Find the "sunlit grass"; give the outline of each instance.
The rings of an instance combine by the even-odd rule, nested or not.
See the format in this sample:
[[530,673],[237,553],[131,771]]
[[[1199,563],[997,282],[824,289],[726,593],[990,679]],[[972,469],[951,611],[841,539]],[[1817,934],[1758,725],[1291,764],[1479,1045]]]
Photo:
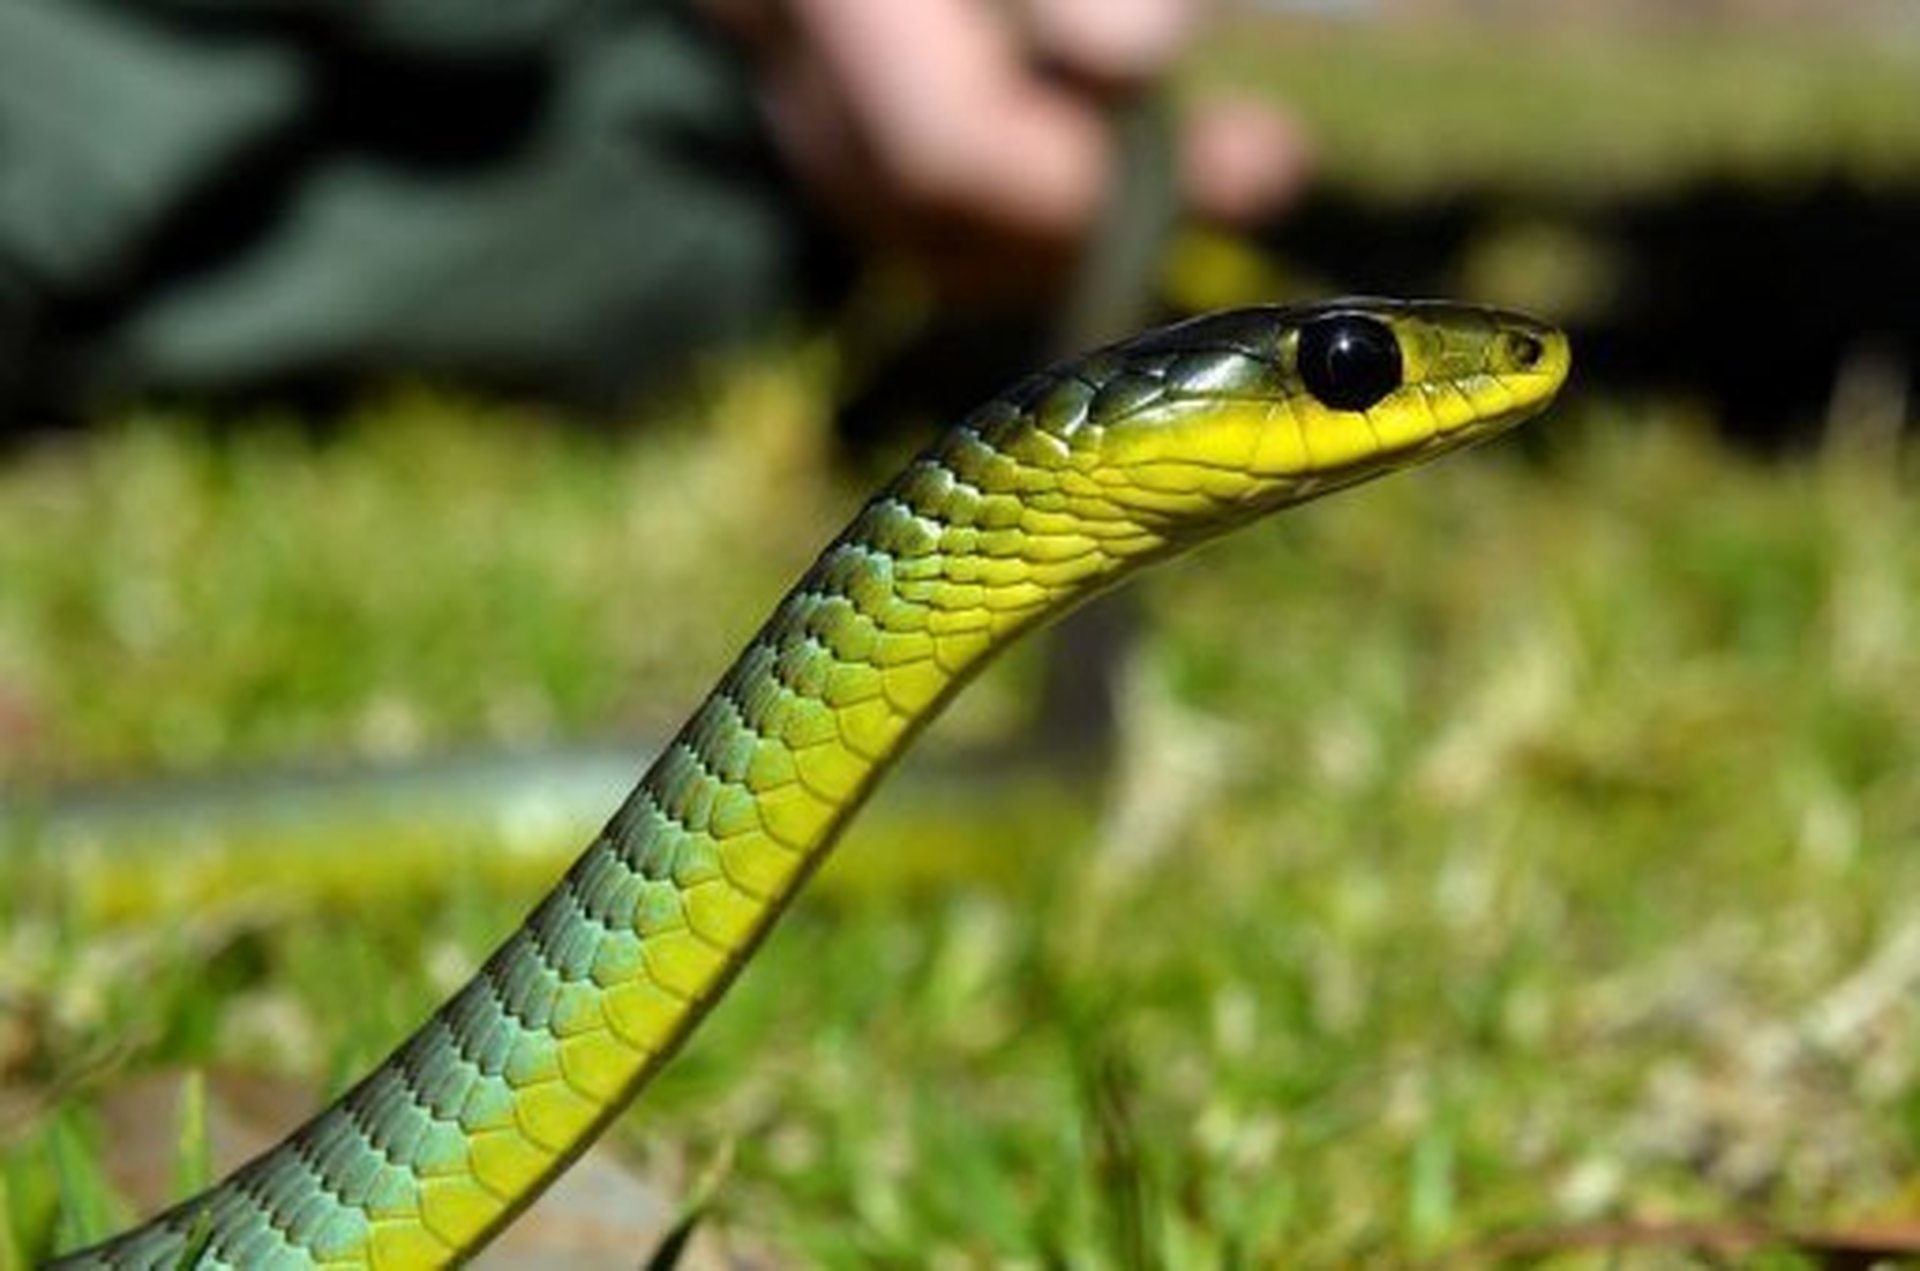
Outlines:
[[[1661,411],[1575,406],[1538,428],[1558,436],[1456,459],[1249,531],[1145,581],[1146,634],[1130,668],[1121,754],[1111,781],[902,773],[690,1049],[615,1133],[636,1168],[670,1187],[731,1152],[714,1225],[802,1263],[1343,1264],[1437,1256],[1506,1230],[1598,1218],[1843,1222],[1911,1209],[1920,1175],[1920,852],[1920,517],[1897,455],[1836,450],[1797,464],[1742,459]],[[40,781],[647,730],[687,705],[857,494],[823,457],[820,396],[804,366],[782,364],[632,435],[583,435],[451,401],[405,396],[320,445],[271,431],[209,440],[183,421],[142,421],[13,461],[0,480],[0,691],[16,704],[4,751],[10,790]],[[87,1185],[62,1212],[55,1180],[88,1176],[115,1157],[84,1107],[151,1067],[267,1071],[338,1089],[469,971],[590,827],[530,846],[505,828],[437,843],[431,825],[283,856],[273,842],[214,853],[222,885],[188,911],[165,905],[167,859],[120,844],[52,858],[28,821],[15,825],[0,874],[0,1066],[10,1127],[0,1148],[13,1240],[29,1255],[118,1203]],[[970,729],[991,735],[1023,694],[990,678]],[[150,901],[102,907],[102,876]]]
[[685,703],[719,665],[721,644],[743,637],[763,597],[783,583],[827,531],[821,430],[806,367],[788,360],[779,374],[743,375],[695,406],[651,420],[647,446],[623,445],[576,423],[412,392],[353,420],[342,439],[316,442],[271,419],[216,440],[187,419],[142,416],[112,427],[96,444],[52,443],[0,470],[0,638],[0,778],[109,774],[123,767],[179,769],[339,750],[396,755],[455,738],[509,741],[611,720],[651,721]]
[[1452,23],[1290,22],[1244,18],[1209,43],[1191,64],[1195,84],[1251,92],[1284,103],[1311,125],[1322,168],[1337,184],[1375,196],[1424,197],[1471,189],[1609,199],[1694,182],[1728,180],[1766,189],[1790,189],[1815,180],[1842,179],[1870,186],[1910,182],[1920,150],[1920,114],[1907,105],[1920,63],[1920,44],[1899,35],[1879,39],[1869,26],[1674,21],[1616,25],[1603,18],[1578,21],[1570,8],[1533,20],[1517,5],[1485,21]]

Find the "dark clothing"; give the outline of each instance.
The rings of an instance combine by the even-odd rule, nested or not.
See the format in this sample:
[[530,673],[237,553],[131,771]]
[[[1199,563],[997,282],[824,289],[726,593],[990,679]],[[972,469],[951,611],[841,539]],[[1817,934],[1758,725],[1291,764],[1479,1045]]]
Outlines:
[[645,388],[701,350],[738,343],[832,286],[840,269],[834,246],[783,179],[733,49],[670,0],[123,0],[0,1],[0,421],[91,408],[120,395],[160,393],[208,397],[346,387],[372,376],[424,373],[608,405]]

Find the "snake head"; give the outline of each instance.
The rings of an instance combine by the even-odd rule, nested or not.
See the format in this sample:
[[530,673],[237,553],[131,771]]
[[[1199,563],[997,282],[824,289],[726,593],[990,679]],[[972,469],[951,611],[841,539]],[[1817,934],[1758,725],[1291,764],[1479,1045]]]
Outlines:
[[1144,334],[1032,379],[1015,391],[1026,436],[1003,436],[1000,444],[1065,463],[1088,507],[1102,501],[1163,538],[1185,540],[1493,436],[1547,406],[1571,368],[1568,341],[1559,330],[1518,313],[1452,303],[1348,299],[1304,306],[1267,306],[1211,314]]

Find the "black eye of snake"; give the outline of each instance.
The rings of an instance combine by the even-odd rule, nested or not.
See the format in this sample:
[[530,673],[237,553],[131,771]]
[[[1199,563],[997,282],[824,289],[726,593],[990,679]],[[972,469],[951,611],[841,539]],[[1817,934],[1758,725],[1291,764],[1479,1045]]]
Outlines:
[[1349,411],[1366,410],[1400,386],[1402,379],[1402,362],[1398,342],[1390,328],[1375,319],[1355,314],[1336,314],[1311,322],[1299,331],[1297,365],[1302,382],[1318,401],[1333,409]]

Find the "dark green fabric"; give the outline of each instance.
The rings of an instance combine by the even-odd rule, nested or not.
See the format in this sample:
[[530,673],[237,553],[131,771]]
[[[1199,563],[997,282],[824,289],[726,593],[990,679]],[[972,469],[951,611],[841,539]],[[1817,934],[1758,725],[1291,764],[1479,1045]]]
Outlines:
[[129,392],[205,395],[334,389],[387,373],[445,375],[609,405],[647,387],[697,353],[749,337],[831,285],[838,273],[833,244],[806,215],[772,159],[741,66],[681,5],[647,0],[425,0],[384,6],[323,0],[0,0],[0,397],[12,394],[15,413],[83,408]]

